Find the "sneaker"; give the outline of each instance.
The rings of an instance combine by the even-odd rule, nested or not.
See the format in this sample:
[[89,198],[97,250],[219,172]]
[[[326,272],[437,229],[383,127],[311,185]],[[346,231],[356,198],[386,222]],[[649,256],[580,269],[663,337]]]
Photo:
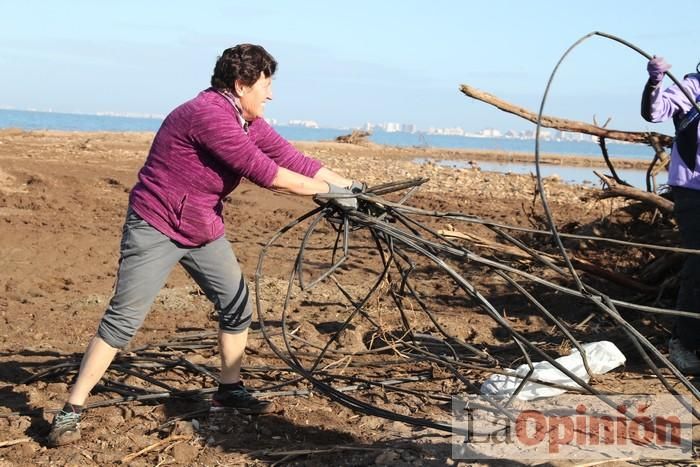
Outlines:
[[80,426],[81,413],[69,412],[61,410],[54,418],[48,438],[48,445],[51,447],[56,447],[72,443],[79,440],[81,437],[79,424]]
[[236,389],[229,390],[222,392],[217,392],[213,395],[210,408],[210,413],[233,412],[238,412],[244,414],[261,414],[273,412],[273,405],[270,401],[266,401],[258,399],[248,392],[241,383]]
[[669,360],[677,367],[679,371],[687,375],[700,375],[700,359],[695,351],[690,350],[683,346],[678,338],[671,338],[669,342]]

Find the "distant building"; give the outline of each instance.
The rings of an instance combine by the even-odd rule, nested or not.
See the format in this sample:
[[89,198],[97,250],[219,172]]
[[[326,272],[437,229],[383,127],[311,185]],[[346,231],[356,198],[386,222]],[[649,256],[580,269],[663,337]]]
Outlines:
[[402,124],[400,130],[401,132],[410,133],[414,133],[418,130],[417,129],[415,124]]
[[389,122],[387,123],[382,124],[383,128],[384,131],[389,132],[399,132],[401,128],[401,125],[397,123]]
[[465,135],[465,131],[461,127],[449,128],[436,128],[430,127],[427,134],[440,135],[463,136]]
[[289,120],[288,125],[290,126],[294,126],[310,128],[319,128],[319,126],[317,122],[312,120]]
[[554,139],[554,135],[553,131],[544,129],[540,129],[539,135],[541,139],[546,140],[550,140]]
[[265,121],[271,126],[276,126],[278,123],[276,119],[272,118],[264,118]]
[[561,141],[574,141],[578,142],[591,141],[597,141],[596,137],[591,135],[575,132],[571,132],[561,131],[557,133],[557,139]]
[[493,128],[486,128],[488,129],[483,129],[480,133],[481,136],[486,137],[490,137],[495,138],[502,137],[503,135],[500,130]]

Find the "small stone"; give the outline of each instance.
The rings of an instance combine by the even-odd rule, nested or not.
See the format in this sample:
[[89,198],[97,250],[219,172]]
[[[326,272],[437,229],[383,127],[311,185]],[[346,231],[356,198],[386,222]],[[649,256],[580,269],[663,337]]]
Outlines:
[[175,460],[179,463],[183,465],[190,465],[194,459],[198,456],[199,452],[199,448],[188,443],[179,443],[174,446],[172,450],[172,454]]
[[66,394],[68,391],[68,385],[64,383],[51,383],[46,386],[46,391],[55,394]]
[[10,428],[11,428],[23,433],[31,426],[31,421],[30,417],[25,416],[10,417]]
[[384,420],[378,417],[371,416],[367,416],[362,418],[361,427],[371,430],[375,430],[379,428],[379,427],[383,425]]
[[106,417],[103,422],[106,426],[112,427],[116,427],[119,426],[124,423],[124,418],[119,414],[114,414]]
[[94,430],[93,435],[96,439],[104,441],[111,440],[112,436],[108,429],[104,426],[99,426],[101,427],[98,427]]
[[395,422],[390,423],[388,427],[387,428],[391,431],[402,433],[412,432],[412,427],[404,423],[397,421],[393,421]]
[[384,451],[376,457],[375,462],[376,465],[395,465],[399,461],[401,457],[399,453],[393,450]]
[[[35,453],[40,447],[37,443],[31,442],[27,442],[14,445],[5,449],[2,453],[6,455],[9,459],[20,459],[29,457],[33,457]],[[0,461],[0,465],[3,465]]]
[[121,414],[124,421],[127,421],[134,417],[134,412],[132,408],[129,405],[125,405],[121,407]]
[[27,456],[33,455],[35,453],[41,449],[41,445],[36,442],[32,441],[26,443],[22,443],[22,452]]
[[118,460],[118,454],[109,450],[103,450],[96,453],[93,459],[96,464],[101,465],[107,465],[113,463]]
[[195,430],[192,423],[189,421],[178,420],[175,424],[172,431],[172,435],[190,435],[194,434]]
[[89,463],[85,457],[81,454],[80,453],[76,453],[72,455],[72,456],[66,463],[66,465],[72,465],[70,466],[81,465],[85,465]]
[[147,458],[139,457],[129,462],[129,467],[151,467],[153,464],[146,459]]

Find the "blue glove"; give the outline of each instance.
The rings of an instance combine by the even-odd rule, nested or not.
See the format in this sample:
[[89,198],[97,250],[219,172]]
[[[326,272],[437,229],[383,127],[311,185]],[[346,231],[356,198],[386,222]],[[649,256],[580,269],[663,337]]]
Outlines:
[[649,76],[649,80],[654,84],[660,83],[663,79],[666,73],[671,67],[671,65],[667,63],[663,57],[658,56],[654,56],[647,64],[647,69]]

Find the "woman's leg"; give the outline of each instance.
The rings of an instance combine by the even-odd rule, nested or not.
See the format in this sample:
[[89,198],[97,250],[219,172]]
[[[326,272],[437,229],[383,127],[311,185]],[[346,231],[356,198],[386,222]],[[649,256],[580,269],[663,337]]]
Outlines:
[[232,384],[237,383],[241,380],[240,375],[241,365],[247,342],[247,329],[238,333],[229,333],[219,330],[218,337],[220,349],[221,363],[222,366],[219,383],[223,384]]
[[119,349],[126,346],[142,323],[157,294],[164,284],[172,268],[186,252],[168,238],[149,225],[134,213],[129,210],[124,227],[120,249],[121,253],[114,294],[99,325],[97,333],[90,342],[83,358],[76,381],[71,389],[66,407],[55,417],[49,437],[49,444],[55,446],[66,444],[80,439],[79,423],[79,413],[90,392],[102,377]]
[[244,413],[261,413],[270,412],[273,408],[269,402],[257,399],[247,392],[241,381],[240,372],[247,340],[247,332],[252,316],[252,306],[250,302],[249,292],[237,260],[229,242],[223,237],[211,243],[190,251],[182,258],[181,263],[216,307],[219,314],[219,343],[222,368],[219,383],[219,391],[212,397],[212,411],[233,409]]
[[[681,246],[686,248],[700,249],[700,191],[696,190],[674,188],[674,210],[679,228],[681,239]],[[687,255],[680,276],[680,284],[676,306],[678,310],[700,313],[700,255]],[[678,317],[674,327],[674,335],[678,337],[684,347],[691,351],[700,350],[700,319],[696,319],[684,317]]]
[[247,331],[252,315],[252,306],[250,302],[249,292],[236,257],[229,242],[223,237],[209,244],[190,251],[179,261],[212,302],[219,314],[219,340],[221,347],[222,368],[221,383],[235,383],[239,378],[240,367],[247,339]]
[[76,382],[71,389],[68,401],[69,404],[77,406],[83,406],[90,392],[97,383],[100,380],[119,349],[112,347],[96,334],[91,340],[83,357]]

